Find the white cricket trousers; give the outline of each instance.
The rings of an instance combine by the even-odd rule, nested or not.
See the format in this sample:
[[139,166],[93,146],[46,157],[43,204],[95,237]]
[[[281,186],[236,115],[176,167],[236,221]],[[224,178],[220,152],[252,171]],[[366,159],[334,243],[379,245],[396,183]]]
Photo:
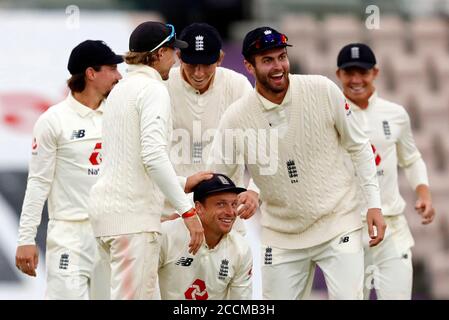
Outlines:
[[110,292],[112,300],[148,300],[153,299],[158,293],[157,278],[159,255],[161,244],[160,232],[143,232],[137,233],[113,236],[97,237],[101,260],[110,265]]
[[363,276],[364,272],[363,261],[362,230],[358,229],[338,236],[322,244],[310,248],[300,249],[283,249],[262,245],[262,283],[263,299],[270,300],[295,300],[307,298],[311,292],[316,264],[323,270],[330,299],[363,299]]
[[383,241],[375,247],[369,247],[366,227],[363,241],[365,252],[365,269],[364,298],[369,299],[370,290],[374,288],[378,299],[383,300],[411,300],[413,273],[411,247],[415,244],[405,217],[401,214],[396,216],[384,216],[387,227]]
[[101,263],[94,234],[89,220],[77,221],[72,221],[50,220],[48,224],[47,237],[46,263],[47,273],[47,286],[45,296],[46,299],[62,299],[78,300],[95,299],[109,299],[109,291],[107,266]]

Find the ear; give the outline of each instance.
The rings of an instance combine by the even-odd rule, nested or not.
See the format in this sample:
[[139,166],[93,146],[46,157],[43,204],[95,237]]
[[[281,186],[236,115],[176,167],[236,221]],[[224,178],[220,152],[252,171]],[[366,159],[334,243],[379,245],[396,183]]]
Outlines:
[[244,64],[246,69],[249,73],[255,77],[255,69],[254,67],[250,62],[245,59],[244,60]]
[[217,66],[220,66],[224,58],[225,54],[223,50],[220,50],[220,54],[219,58],[217,62]]
[[341,71],[339,67],[336,71],[336,74],[337,78],[341,80],[341,74],[340,73]]
[[201,218],[204,214],[205,213],[205,209],[202,203],[198,201],[195,201],[195,208],[199,217]]
[[88,67],[85,71],[85,76],[86,80],[94,80],[95,78],[95,74],[96,72],[92,67]]
[[375,67],[373,67],[373,71],[374,79],[376,79],[379,73],[379,68]]

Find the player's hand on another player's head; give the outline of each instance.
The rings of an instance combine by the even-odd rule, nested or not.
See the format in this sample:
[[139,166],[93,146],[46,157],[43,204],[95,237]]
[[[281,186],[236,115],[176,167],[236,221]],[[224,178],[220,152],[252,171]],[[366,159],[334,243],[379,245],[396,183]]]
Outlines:
[[190,233],[190,237],[191,239],[189,245],[189,253],[195,255],[200,248],[204,239],[204,231],[200,220],[196,214],[195,215],[190,217],[184,218],[184,222]]
[[239,217],[243,219],[247,219],[253,216],[259,206],[259,194],[256,192],[251,190],[247,190],[247,191],[240,193],[238,196],[237,213]]
[[432,203],[430,199],[418,199],[415,205],[415,209],[422,217],[422,224],[428,224],[432,222],[435,216],[435,210],[432,205]]
[[36,245],[23,245],[17,247],[16,256],[15,261],[16,259],[16,267],[24,273],[31,276],[36,277],[36,269],[38,265],[38,250]]
[[190,193],[197,184],[204,180],[207,180],[212,178],[214,174],[210,171],[200,171],[188,177],[185,186],[184,190],[186,193]]
[[378,208],[370,208],[367,212],[366,221],[367,219],[368,229],[369,235],[371,239],[369,242],[369,246],[371,247],[375,246],[380,243],[383,239],[385,234],[386,227],[387,227],[382,214],[381,210]]

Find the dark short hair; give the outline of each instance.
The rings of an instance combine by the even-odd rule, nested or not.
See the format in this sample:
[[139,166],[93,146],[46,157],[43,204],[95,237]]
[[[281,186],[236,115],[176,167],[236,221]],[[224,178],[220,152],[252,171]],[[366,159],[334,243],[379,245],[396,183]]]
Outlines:
[[[85,71],[82,73],[78,73],[73,75],[67,80],[67,84],[73,94],[75,92],[80,92],[84,91],[86,85],[85,76]],[[92,66],[92,67],[96,72],[100,71],[102,66]]]

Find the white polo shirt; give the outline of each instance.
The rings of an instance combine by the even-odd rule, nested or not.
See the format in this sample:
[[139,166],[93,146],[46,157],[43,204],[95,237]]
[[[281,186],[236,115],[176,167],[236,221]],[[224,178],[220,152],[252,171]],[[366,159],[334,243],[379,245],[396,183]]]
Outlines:
[[[398,170],[397,166],[404,168],[407,179],[414,191],[419,184],[428,185],[428,178],[425,164],[418,149],[417,148],[413,138],[409,117],[405,109],[401,106],[378,97],[376,92],[370,97],[368,107],[364,109],[359,108],[356,104],[348,100],[351,105],[354,114],[362,129],[370,139],[375,158],[381,196],[382,211],[385,216],[402,214],[406,204],[399,191],[398,178]],[[366,209],[361,212],[365,213]]]
[[19,245],[34,244],[38,226],[41,221],[42,209],[48,197],[48,205],[49,219],[72,221],[87,220],[88,216],[86,209],[88,201],[90,189],[97,179],[101,160],[101,154],[102,106],[95,110],[79,103],[70,93],[65,100],[51,107],[40,116],[34,127],[32,148],[27,187],[21,214],[18,241]]
[[159,265],[159,282],[162,299],[175,300],[218,300],[231,299],[248,300],[252,298],[252,265],[253,257],[248,243],[239,233],[234,230],[224,236],[213,249],[209,249],[205,241],[195,256],[188,253],[188,246],[190,239],[188,231],[181,218],[162,223],[162,241]]

